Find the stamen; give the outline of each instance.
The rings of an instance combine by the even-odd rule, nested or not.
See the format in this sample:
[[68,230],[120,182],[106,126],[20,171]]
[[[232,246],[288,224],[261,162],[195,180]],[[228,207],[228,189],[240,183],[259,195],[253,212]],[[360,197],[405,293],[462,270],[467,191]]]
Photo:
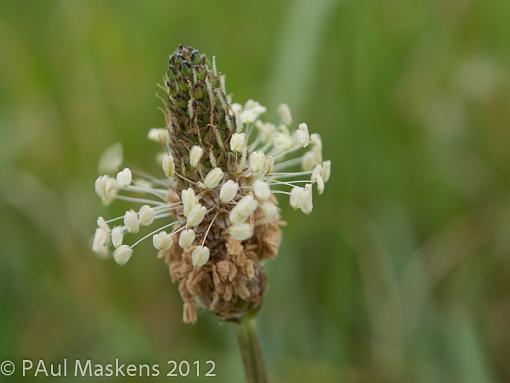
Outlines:
[[166,195],[166,193],[160,192],[154,189],[150,189],[142,186],[124,186],[126,187],[121,187],[120,190],[129,191],[137,193],[144,193],[151,194],[163,200]]
[[277,159],[282,158],[288,154],[289,154],[303,148],[301,146],[297,146],[286,150],[282,152],[278,153],[279,152],[275,149],[269,154],[272,155]]
[[246,129],[245,128],[246,134],[246,143],[249,143],[254,126],[254,123],[250,122],[245,124],[248,125]]
[[131,202],[146,204],[159,206],[163,206],[167,204],[157,201],[147,199],[131,197],[118,195],[116,199],[124,201]]
[[199,185],[196,182],[192,181],[185,177],[180,174],[176,171],[175,174],[184,180],[196,186],[197,185]]
[[216,214],[213,218],[207,229],[202,242],[202,246],[204,246],[205,241],[207,237],[209,231],[218,215],[218,213],[216,213]]
[[317,181],[303,180],[297,180],[289,182],[287,182],[271,180],[269,183],[270,186],[277,185],[283,185],[294,186],[294,184],[303,183],[313,183]]
[[178,226],[172,230],[171,234],[176,234],[180,232],[181,231],[186,228],[186,225],[182,224],[181,225],[183,226]]
[[272,190],[271,189],[272,193],[279,194],[284,194],[289,195],[292,193],[288,192],[279,190]]
[[165,211],[169,211],[178,208],[178,205],[182,204],[180,203],[182,202],[178,202],[176,203],[170,204],[166,204],[161,206],[157,206],[153,208],[155,212],[159,214]]
[[275,170],[281,170],[288,167],[295,166],[301,164],[302,160],[302,157],[298,157],[292,159],[275,164],[274,169]]
[[162,230],[178,223],[178,220],[167,225],[161,227],[143,237],[137,241],[132,245],[130,247],[133,249],[140,243],[144,240],[150,237],[158,232]]
[[261,140],[260,136],[257,136],[253,143],[251,143],[248,150],[251,152],[257,150],[257,147]]
[[107,223],[116,222],[114,221],[122,220],[124,217],[124,215],[117,217],[104,221]]
[[267,143],[262,147],[258,149],[257,150],[257,151],[261,151],[265,153],[272,145],[273,144],[272,141],[270,141]]
[[278,178],[287,178],[302,175],[307,175],[312,173],[312,171],[304,171],[302,172],[297,172],[291,173],[293,172],[287,173],[283,172],[279,173],[271,173],[271,177]]
[[171,215],[167,213],[163,213],[165,214],[159,214],[154,216],[153,219],[155,220],[157,219],[170,217]]
[[137,175],[139,177],[146,179],[146,180],[167,188],[169,188],[169,184],[168,179],[160,179],[149,174],[141,170],[137,169],[133,169],[133,173]]

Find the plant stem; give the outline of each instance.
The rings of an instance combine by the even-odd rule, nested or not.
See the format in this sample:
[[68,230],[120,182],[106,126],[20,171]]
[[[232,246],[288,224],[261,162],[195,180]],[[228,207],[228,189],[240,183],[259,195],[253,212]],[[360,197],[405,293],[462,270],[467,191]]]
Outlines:
[[257,332],[255,317],[253,316],[249,316],[241,320],[241,321],[237,326],[237,339],[244,366],[246,381],[248,383],[268,383],[266,371],[261,349],[260,342]]

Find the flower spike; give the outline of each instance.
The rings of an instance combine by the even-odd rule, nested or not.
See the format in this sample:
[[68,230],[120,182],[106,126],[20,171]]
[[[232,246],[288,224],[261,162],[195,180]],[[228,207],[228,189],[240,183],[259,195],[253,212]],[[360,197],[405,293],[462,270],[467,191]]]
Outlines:
[[[288,197],[291,207],[309,215],[313,209],[313,188],[322,194],[331,175],[331,161],[323,161],[323,143],[318,133],[311,133],[307,124],[303,122],[295,126],[289,106],[283,103],[278,106],[279,121],[273,123],[260,120],[267,109],[255,100],[249,100],[243,104],[232,102],[232,98],[226,91],[224,77],[208,59],[193,48],[181,46],[170,55],[168,69],[162,83],[165,120],[165,126],[148,130],[147,137],[158,144],[161,150],[157,157],[160,177],[122,167],[122,147],[119,143],[108,149],[100,161],[101,176],[96,179],[95,191],[105,205],[117,200],[135,204],[124,215],[108,220],[99,217],[91,247],[98,256],[106,258],[112,254],[115,262],[124,266],[132,257],[136,246],[147,239],[168,266],[172,280],[178,284],[183,303],[183,320],[188,323],[196,322],[199,309],[209,310],[222,320],[237,321],[260,307],[267,283],[264,261],[276,257],[280,244],[282,219],[277,197]],[[140,238],[130,242],[130,238],[141,232]]]

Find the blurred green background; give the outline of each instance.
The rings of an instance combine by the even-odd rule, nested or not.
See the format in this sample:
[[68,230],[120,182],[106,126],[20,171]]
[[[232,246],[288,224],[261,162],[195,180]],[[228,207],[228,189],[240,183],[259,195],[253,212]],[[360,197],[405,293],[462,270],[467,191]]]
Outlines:
[[[325,156],[333,161],[332,178],[310,217],[284,207],[287,222],[280,257],[269,263],[270,287],[258,322],[272,382],[510,382],[510,78],[510,2],[503,0],[449,0],[127,1],[0,1],[0,360],[84,358],[105,362],[116,357],[132,362],[190,359],[215,359],[217,378],[175,378],[171,381],[241,382],[242,374],[233,328],[203,314],[195,327],[181,324],[181,301],[163,263],[155,258],[148,242],[125,268],[95,257],[88,248],[97,215],[111,215],[117,207],[103,208],[93,190],[99,156],[109,144],[122,140],[127,160],[156,172],[154,146],[146,141],[147,129],[163,125],[155,86],[165,70],[168,56],[180,42],[217,57],[218,68],[227,75],[227,88],[239,103],[253,97],[273,111],[279,102],[288,102],[297,121],[307,121],[311,129],[320,133],[325,141]],[[9,381],[27,381],[17,375]]]

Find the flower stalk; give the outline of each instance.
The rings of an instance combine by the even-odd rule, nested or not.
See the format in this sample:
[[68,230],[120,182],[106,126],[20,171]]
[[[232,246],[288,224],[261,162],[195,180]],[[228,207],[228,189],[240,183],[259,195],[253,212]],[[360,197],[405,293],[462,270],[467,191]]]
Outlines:
[[245,375],[247,383],[267,383],[268,381],[266,370],[261,348],[259,337],[257,332],[255,316],[248,316],[244,318],[237,324],[237,339],[244,367]]

